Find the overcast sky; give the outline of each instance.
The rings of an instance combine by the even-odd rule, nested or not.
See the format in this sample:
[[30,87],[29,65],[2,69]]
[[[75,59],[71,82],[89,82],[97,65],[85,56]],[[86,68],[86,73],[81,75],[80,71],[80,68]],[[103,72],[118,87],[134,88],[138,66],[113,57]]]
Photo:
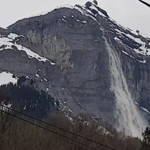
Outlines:
[[[137,0],[97,0],[99,4],[100,7],[106,10],[111,17],[112,18],[122,25],[126,27],[128,27],[134,30],[138,29],[139,30],[146,35],[150,36],[150,8],[147,7],[141,3]],[[0,13],[0,27],[6,27],[13,23],[19,19],[20,19],[34,15],[43,12],[52,10],[52,9],[62,5],[68,4],[72,5],[77,4],[83,5],[86,1],[87,0],[0,0],[1,4]],[[150,3],[150,0],[145,0],[145,1]]]

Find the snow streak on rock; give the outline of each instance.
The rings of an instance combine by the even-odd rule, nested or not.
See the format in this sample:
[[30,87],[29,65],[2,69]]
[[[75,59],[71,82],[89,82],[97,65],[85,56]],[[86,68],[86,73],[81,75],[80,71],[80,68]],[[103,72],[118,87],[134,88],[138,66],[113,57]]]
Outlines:
[[24,51],[27,55],[29,58],[34,58],[38,60],[39,61],[47,62],[45,61],[47,61],[51,63],[51,65],[55,65],[56,64],[52,62],[46,58],[42,57],[38,54],[27,48],[21,45],[16,43],[16,42],[20,40],[15,38],[23,37],[25,36],[14,34],[15,33],[10,33],[7,37],[1,36],[0,39],[0,51],[2,51],[8,49],[13,49],[11,50],[15,49],[12,47],[16,47],[18,49],[16,50],[23,51]]
[[136,136],[140,137],[143,131],[147,125],[148,124],[145,119],[139,112],[135,105],[131,95],[128,88],[126,80],[123,73],[120,60],[117,54],[113,48],[108,44],[107,39],[105,39],[106,47],[108,51],[109,55],[110,66],[111,76],[111,89],[114,93],[116,98],[116,119],[118,120],[117,129],[121,131],[125,132],[126,135]]

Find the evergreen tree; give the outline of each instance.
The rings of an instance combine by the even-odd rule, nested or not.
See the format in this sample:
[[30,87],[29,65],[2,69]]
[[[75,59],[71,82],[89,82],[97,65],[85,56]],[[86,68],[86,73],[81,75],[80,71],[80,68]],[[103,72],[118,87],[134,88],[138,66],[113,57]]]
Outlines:
[[56,106],[55,103],[56,103],[53,97],[44,91],[38,91],[31,86],[23,85],[22,84],[24,81],[25,83],[25,78],[23,77],[21,78],[20,78],[17,84],[8,83],[10,84],[0,86],[0,96],[2,96],[1,92],[2,94],[6,96],[0,99],[0,103],[2,103],[2,101],[5,105],[10,104],[12,105],[12,108],[17,110],[21,112],[32,116],[37,118],[42,119],[46,117],[49,113],[54,112],[59,110],[59,105],[57,104]]

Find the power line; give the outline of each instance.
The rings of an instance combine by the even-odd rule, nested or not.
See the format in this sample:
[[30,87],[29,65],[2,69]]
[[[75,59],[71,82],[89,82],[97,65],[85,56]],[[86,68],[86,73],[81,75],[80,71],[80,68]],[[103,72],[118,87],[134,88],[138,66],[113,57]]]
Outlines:
[[150,7],[150,4],[142,0],[139,0],[139,1],[149,7]]
[[36,118],[23,113],[22,113],[19,111],[13,109],[5,106],[1,104],[0,106],[13,111],[17,113],[25,116],[40,122],[53,127],[63,131],[71,134],[75,136],[77,136],[81,138],[89,141],[104,147],[112,150],[116,150],[117,149],[108,146],[101,143],[88,138],[78,134],[72,132],[57,126],[46,122]]
[[20,120],[24,121],[28,123],[38,127],[42,129],[46,130],[55,134],[63,137],[69,140],[84,146],[90,148],[94,150],[98,150],[97,149],[87,145],[81,142],[80,142],[68,137],[56,132],[46,128],[42,126],[27,120],[12,114],[6,111],[2,110],[0,110],[1,112],[6,113],[6,114],[16,118]]

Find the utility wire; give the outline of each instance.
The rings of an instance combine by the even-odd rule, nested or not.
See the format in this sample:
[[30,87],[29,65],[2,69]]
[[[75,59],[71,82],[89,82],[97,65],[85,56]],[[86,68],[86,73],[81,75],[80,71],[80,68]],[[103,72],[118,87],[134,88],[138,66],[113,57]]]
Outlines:
[[103,144],[99,142],[93,141],[95,140],[90,139],[78,134],[72,132],[62,128],[54,125],[41,120],[28,115],[20,112],[11,108],[5,106],[1,104],[0,105],[0,106],[12,111],[14,111],[14,112],[25,116],[40,122],[53,127],[63,131],[71,134],[75,136],[77,136],[83,139],[87,140],[91,142],[95,142],[94,143],[104,147],[112,150],[116,150],[116,149]]
[[30,124],[38,127],[42,129],[46,130],[55,134],[63,137],[69,140],[84,146],[90,148],[94,150],[98,150],[97,149],[87,145],[81,142],[80,142],[68,137],[56,132],[46,128],[42,126],[27,120],[17,116],[6,111],[2,110],[0,110],[2,112],[6,114],[16,118],[20,120],[24,121]]
[[142,0],[139,0],[139,1],[149,7],[150,7],[150,4]]

